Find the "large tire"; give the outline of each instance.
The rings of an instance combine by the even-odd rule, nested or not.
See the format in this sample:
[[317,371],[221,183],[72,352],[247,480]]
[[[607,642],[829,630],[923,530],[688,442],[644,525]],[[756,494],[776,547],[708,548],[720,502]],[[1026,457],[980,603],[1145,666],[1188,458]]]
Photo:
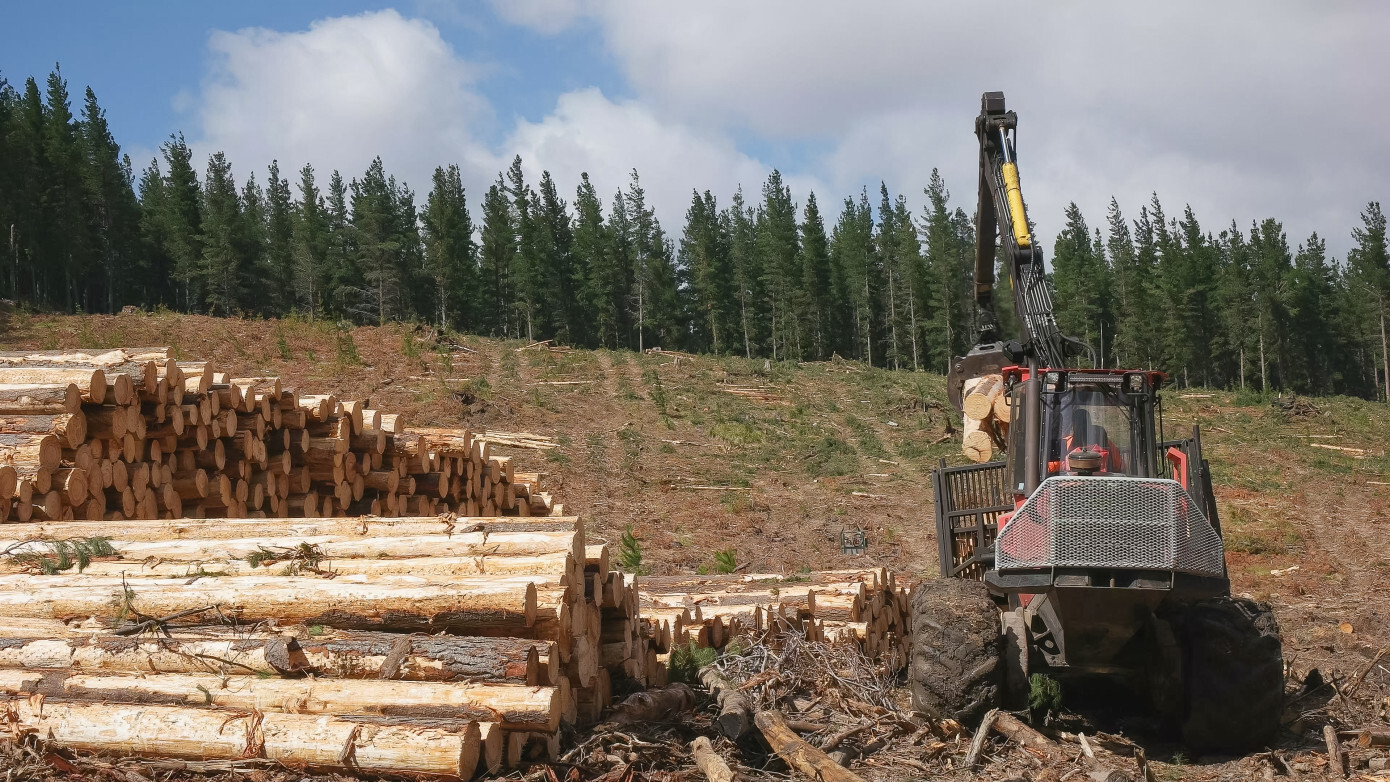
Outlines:
[[1244,751],[1269,744],[1281,725],[1284,688],[1283,662],[1279,628],[1269,605],[1230,596],[1201,601],[1180,612],[1179,620],[1186,705],[1182,726],[1184,742],[1196,751]]
[[982,582],[957,579],[938,579],[918,583],[912,597],[912,660],[910,668],[910,681],[914,710],[934,719],[954,719],[966,724],[974,724],[988,710],[998,705],[1002,680],[1000,623],[999,612]]

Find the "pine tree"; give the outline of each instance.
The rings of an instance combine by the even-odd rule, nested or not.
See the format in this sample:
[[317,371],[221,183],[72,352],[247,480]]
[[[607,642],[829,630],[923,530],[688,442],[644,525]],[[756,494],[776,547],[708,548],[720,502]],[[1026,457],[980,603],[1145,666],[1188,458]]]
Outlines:
[[[959,221],[948,210],[949,192],[937,170],[933,169],[929,185],[923,190],[927,198],[921,228],[925,239],[925,273],[917,293],[928,306],[924,308],[930,315],[922,319],[924,347],[933,360],[928,365],[934,368],[944,367],[946,361],[962,352],[968,334],[964,290],[967,280],[963,279],[961,266],[963,259]],[[1012,301],[1000,296],[995,306],[1012,308]],[[970,274],[973,279],[973,261]]]
[[438,166],[433,173],[433,184],[423,218],[425,262],[428,275],[433,282],[435,297],[435,316],[441,328],[462,327],[473,324],[474,319],[472,295],[477,286],[477,249],[472,237],[473,227],[467,206],[460,168],[451,164],[447,169]]
[[60,270],[62,280],[55,280],[61,288],[62,295],[53,297],[53,303],[60,303],[68,312],[83,304],[77,290],[90,271],[87,261],[87,226],[85,221],[82,176],[83,158],[70,106],[66,83],[56,67],[47,79],[46,108],[43,129],[43,152],[47,167],[47,186],[43,198],[45,223],[41,232],[44,263],[51,269]]
[[616,347],[620,331],[618,321],[622,288],[619,275],[608,247],[607,229],[604,223],[601,201],[587,173],[583,173],[576,194],[575,204],[576,214],[573,242],[574,269],[573,288],[581,305],[580,310],[583,315],[583,328],[580,338],[589,347]]
[[1080,340],[1096,350],[1102,329],[1104,292],[1102,282],[1105,275],[1104,259],[1096,257],[1090,231],[1078,206],[1072,201],[1065,211],[1066,226],[1056,239],[1052,255],[1054,306],[1058,325],[1064,334]]
[[801,304],[801,272],[798,262],[798,234],[795,203],[779,172],[775,168],[763,186],[763,202],[756,221],[757,245],[769,319],[771,355],[773,359],[800,357],[802,353],[802,326],[797,315],[804,308]]
[[1328,394],[1339,384],[1338,366],[1341,362],[1340,347],[1336,338],[1336,323],[1327,316],[1334,310],[1336,277],[1334,265],[1328,263],[1325,242],[1314,231],[1298,249],[1290,276],[1288,301],[1289,309],[1290,369],[1289,386],[1303,393]]
[[327,310],[332,314],[338,316],[346,315],[362,286],[362,278],[356,255],[356,239],[347,204],[347,187],[339,171],[334,170],[330,178],[327,200],[328,248],[325,266],[327,273]]
[[817,360],[831,356],[834,330],[843,327],[834,317],[832,275],[828,238],[813,190],[808,196],[800,229],[801,282],[804,310],[801,319],[813,345],[811,356]]
[[294,276],[294,298],[298,308],[308,312],[311,321],[317,319],[327,285],[326,268],[330,242],[329,213],[315,180],[315,172],[311,165],[307,164],[301,168],[298,186],[300,197],[294,216],[292,234],[292,253]]
[[202,292],[199,286],[203,264],[201,190],[191,163],[192,154],[181,134],[172,137],[160,147],[166,169],[160,202],[161,236],[166,243],[164,249],[172,261],[172,277],[178,286],[175,290],[174,300],[184,311],[196,311],[202,299]]
[[268,172],[268,181],[265,189],[266,233],[266,260],[268,264],[264,278],[269,282],[269,299],[276,311],[287,312],[292,308],[294,301],[295,266],[293,241],[295,217],[293,200],[288,180],[281,177],[278,160],[272,160]]
[[483,202],[480,255],[481,273],[485,279],[482,286],[481,316],[478,321],[478,327],[495,336],[511,336],[509,313],[512,308],[512,267],[516,254],[516,225],[505,186],[500,173],[496,182],[489,187]]
[[[139,297],[138,286],[148,273],[138,242],[139,206],[134,193],[129,159],[122,157],[93,91],[88,87],[85,92],[79,133],[83,162],[82,170],[83,200],[90,234],[88,267],[99,272],[90,276],[88,287],[104,294],[100,300],[89,300],[89,308],[96,309],[98,304],[107,312],[115,312],[119,304]],[[0,136],[5,123],[0,118]]]
[[847,198],[831,239],[832,266],[847,309],[841,315],[852,326],[851,355],[871,365],[882,362],[882,354],[873,348],[882,336],[882,319],[878,304],[884,285],[884,272],[875,245],[873,214],[865,191],[861,191],[860,199]]
[[202,249],[201,263],[194,275],[201,281],[208,312],[213,315],[230,315],[239,313],[243,304],[245,229],[241,205],[230,164],[220,150],[210,157],[206,173],[201,210],[202,218],[199,245]]
[[715,197],[707,190],[703,195],[693,190],[691,204],[686,214],[686,224],[679,246],[678,263],[689,271],[695,314],[693,326],[695,345],[702,350],[717,353],[727,353],[734,349],[739,333],[735,277],[726,222],[722,221]]
[[746,205],[740,186],[723,218],[730,243],[730,254],[739,309],[739,329],[741,334],[743,351],[746,358],[763,354],[762,347],[768,331],[763,288],[763,258],[758,249],[756,212]]
[[536,196],[524,179],[521,157],[517,155],[507,173],[507,191],[512,201],[512,214],[515,226],[515,256],[511,263],[511,276],[514,294],[515,319],[520,333],[529,341],[536,341],[538,324],[544,331],[544,323],[536,321],[546,316],[542,310],[546,307],[540,224],[535,210]]
[[259,186],[252,171],[241,191],[242,229],[239,246],[242,271],[243,308],[265,315],[280,314],[287,311],[288,294],[283,291],[277,291],[272,295],[265,295],[265,288],[276,278],[269,257],[269,211],[266,193]]
[[534,286],[539,292],[537,312],[546,337],[555,338],[564,343],[573,343],[582,332],[581,317],[576,301],[570,293],[569,282],[574,278],[573,231],[566,202],[560,197],[549,171],[543,171],[535,204],[536,256],[537,265]]
[[624,198],[630,233],[633,280],[629,299],[638,351],[646,350],[649,335],[657,345],[671,348],[683,345],[682,335],[677,331],[680,308],[673,248],[667,239],[653,211],[647,204],[638,172],[634,169]]
[[1390,253],[1387,249],[1387,222],[1379,202],[1371,201],[1361,215],[1362,226],[1353,229],[1352,235],[1355,245],[1348,254],[1349,277],[1357,298],[1370,304],[1369,309],[1374,322],[1363,323],[1368,342],[1374,342],[1377,325],[1379,340],[1379,371],[1387,401],[1390,401],[1390,362],[1390,341],[1387,337],[1386,319],[1390,308]]

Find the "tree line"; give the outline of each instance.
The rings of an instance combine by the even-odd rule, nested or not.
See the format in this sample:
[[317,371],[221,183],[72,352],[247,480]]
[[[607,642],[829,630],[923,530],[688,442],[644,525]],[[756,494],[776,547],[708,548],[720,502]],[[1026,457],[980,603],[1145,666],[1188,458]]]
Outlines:
[[[724,204],[710,191],[694,191],[679,236],[666,232],[648,202],[638,173],[606,199],[583,174],[568,201],[548,171],[527,183],[519,156],[470,206],[458,165],[438,167],[423,203],[376,158],[359,177],[332,171],[326,183],[310,164],[291,174],[272,161],[262,185],[253,171],[239,183],[224,153],[213,153],[200,173],[182,135],[172,136],[139,174],[115,141],[90,87],[75,117],[63,75],[55,69],[42,90],[32,77],[19,89],[0,79],[0,219],[7,257],[0,265],[0,294],[37,308],[68,312],[115,312],[128,305],[216,315],[299,316],[369,323],[419,319],[464,332],[592,347],[672,349],[788,360],[854,359],[893,369],[942,371],[973,344],[977,316],[973,302],[974,224],[934,170],[919,213],[885,185],[844,198],[830,225],[813,192],[799,204],[777,170],[753,194],[736,191]],[[1292,246],[1277,218],[1207,231],[1189,207],[1173,218],[1155,195],[1130,219],[1113,198],[1102,228],[1091,228],[1074,202],[1051,249],[1057,319],[1065,332],[1088,342],[1102,365],[1161,368],[1185,385],[1379,396],[1383,389],[1390,282],[1385,216],[1374,201],[1362,212],[1346,259],[1332,259],[1317,232]],[[1007,305],[999,316],[1012,329]]]

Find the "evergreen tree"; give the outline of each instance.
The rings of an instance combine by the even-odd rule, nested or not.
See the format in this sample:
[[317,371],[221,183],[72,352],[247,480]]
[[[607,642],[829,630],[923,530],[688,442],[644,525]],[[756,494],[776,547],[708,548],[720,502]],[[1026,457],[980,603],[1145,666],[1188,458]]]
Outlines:
[[673,248],[663,231],[651,208],[647,204],[638,173],[634,168],[627,192],[624,196],[632,246],[633,282],[629,301],[633,314],[637,350],[642,351],[649,344],[677,349],[684,345],[683,335],[678,330],[680,306]]
[[477,249],[472,237],[473,229],[459,167],[451,164],[447,169],[438,166],[433,173],[433,184],[423,217],[425,262],[428,275],[434,285],[435,303],[434,314],[441,328],[470,326],[473,322],[472,295],[477,286]]
[[523,334],[528,341],[536,341],[538,324],[544,332],[547,303],[545,297],[544,263],[542,257],[540,222],[536,214],[536,196],[524,179],[521,157],[517,155],[507,173],[507,190],[512,202],[512,214],[516,229],[515,256],[511,264],[515,311],[518,333]]
[[[1390,253],[1387,249],[1387,222],[1379,202],[1369,202],[1361,216],[1362,226],[1353,229],[1352,235],[1355,245],[1348,253],[1348,275],[1354,298],[1366,304],[1371,317],[1361,320],[1365,343],[1374,343],[1378,329],[1379,347],[1379,377],[1388,401],[1390,401],[1390,341],[1387,337],[1387,311],[1390,307]],[[1372,349],[1365,352],[1373,356],[1376,351]],[[1376,361],[1372,358],[1373,369]]]
[[1290,276],[1288,301],[1290,351],[1289,386],[1303,393],[1326,394],[1341,383],[1337,373],[1342,353],[1336,335],[1336,323],[1327,316],[1334,310],[1336,291],[1335,265],[1329,263],[1326,254],[1325,242],[1314,231],[1298,249]]
[[733,268],[739,312],[739,327],[744,356],[749,359],[756,353],[760,355],[768,331],[763,288],[763,257],[759,251],[756,215],[752,208],[745,205],[741,186],[733,197],[731,205],[722,218],[730,245],[730,257]]
[[512,311],[511,285],[512,266],[516,253],[516,225],[505,186],[500,173],[496,182],[489,187],[483,202],[480,255],[481,273],[486,278],[482,286],[481,316],[478,320],[478,328],[495,336],[512,336],[508,314]]
[[201,266],[195,273],[202,284],[208,313],[214,315],[231,315],[240,313],[244,300],[246,227],[243,220],[242,208],[230,164],[222,152],[216,152],[209,160],[203,192],[201,211],[202,218],[199,245],[202,249]]
[[368,322],[382,324],[403,314],[403,257],[405,248],[398,224],[398,194],[393,179],[388,179],[380,157],[374,159],[361,180],[354,179],[350,184],[351,196],[351,223],[356,255],[362,274],[362,284],[357,291],[348,313]]
[[796,208],[788,188],[784,183],[779,172],[775,168],[763,186],[763,202],[756,221],[757,245],[769,318],[771,355],[773,359],[800,357],[802,353],[802,326],[797,313],[805,309],[801,300],[801,270],[797,262],[799,253]]
[[191,163],[192,154],[181,134],[172,137],[162,145],[161,150],[167,171],[162,184],[161,209],[157,219],[161,222],[160,235],[166,243],[164,249],[172,263],[171,276],[178,286],[174,292],[174,302],[185,311],[197,311],[203,295],[199,285],[204,265],[202,214],[200,204],[202,193]]
[[272,160],[268,172],[268,181],[265,189],[266,261],[268,265],[264,277],[270,284],[268,301],[276,311],[286,312],[294,305],[295,276],[294,243],[294,205],[288,180],[281,177],[278,160]]
[[1267,219],[1252,227],[1250,238],[1251,268],[1251,292],[1254,298],[1254,330],[1256,335],[1262,391],[1287,387],[1290,358],[1287,341],[1290,320],[1287,305],[1287,285],[1292,275],[1292,258],[1282,226],[1277,220]]
[[560,197],[549,171],[543,171],[535,204],[536,255],[536,276],[532,284],[539,294],[538,312],[545,336],[554,338],[566,343],[574,343],[583,332],[580,311],[568,285],[575,275],[573,251],[573,230],[566,202]]
[[850,355],[872,365],[883,362],[882,354],[873,347],[881,337],[881,314],[877,306],[883,286],[884,273],[875,246],[873,213],[867,198],[867,191],[862,191],[858,200],[846,198],[840,218],[832,234],[830,246],[833,272],[838,280],[837,286],[843,293],[844,310],[840,316],[853,327]]
[[576,216],[572,247],[575,271],[572,288],[577,294],[583,319],[582,341],[588,346],[616,347],[619,333],[619,318],[622,287],[618,270],[614,266],[613,257],[608,248],[609,242],[602,212],[602,203],[587,173],[582,173],[575,200]]
[[336,316],[346,315],[363,283],[356,258],[354,229],[350,219],[347,201],[347,186],[339,171],[334,170],[331,176],[327,198],[328,248],[325,264],[327,283],[325,291],[327,295],[326,310]]
[[300,197],[298,207],[294,214],[292,234],[292,248],[295,301],[298,307],[307,312],[311,320],[317,319],[327,284],[326,268],[330,241],[330,217],[327,206],[316,184],[314,168],[307,164],[301,168],[298,186]]
[[1054,243],[1052,258],[1055,312],[1058,325],[1064,334],[1080,340],[1095,350],[1099,344],[1103,325],[1105,293],[1103,285],[1105,274],[1104,256],[1096,257],[1090,231],[1078,206],[1072,201],[1065,210],[1066,224]]
[[[929,366],[940,369],[951,358],[964,352],[965,340],[970,334],[967,325],[967,300],[963,295],[965,284],[973,282],[973,261],[967,278],[962,278],[961,226],[948,209],[949,192],[937,170],[933,169],[929,185],[923,190],[928,199],[924,209],[922,230],[925,240],[925,275],[917,293],[928,306],[929,316],[922,320],[924,348],[933,359]],[[1011,307],[1012,303],[1002,296],[996,306]]]
[[718,353],[728,353],[733,349],[739,333],[735,277],[727,226],[721,218],[715,197],[707,190],[703,195],[692,190],[691,205],[687,211],[685,228],[680,242],[678,259],[681,266],[689,269],[694,307],[697,314],[692,325],[694,344],[698,349]]
[[[102,294],[100,299],[88,298],[88,307],[112,312],[125,302],[141,299],[139,287],[148,273],[145,258],[138,245],[139,206],[134,193],[129,159],[122,157],[93,91],[88,87],[85,92],[79,135],[83,161],[82,173],[83,199],[90,236],[88,246],[90,256],[85,265],[94,271],[88,278],[88,290]],[[0,137],[3,137],[4,120],[0,117]]]
[[801,286],[804,293],[801,321],[809,335],[812,346],[811,357],[823,360],[831,355],[834,331],[842,326],[834,317],[832,275],[828,238],[813,190],[808,196],[800,228]]
[[241,264],[244,271],[242,282],[244,294],[243,308],[268,315],[284,312],[281,304],[288,300],[287,292],[277,291],[271,296],[265,291],[266,283],[276,278],[269,259],[269,211],[266,193],[259,186],[252,171],[243,187],[240,197],[244,227],[241,237]]

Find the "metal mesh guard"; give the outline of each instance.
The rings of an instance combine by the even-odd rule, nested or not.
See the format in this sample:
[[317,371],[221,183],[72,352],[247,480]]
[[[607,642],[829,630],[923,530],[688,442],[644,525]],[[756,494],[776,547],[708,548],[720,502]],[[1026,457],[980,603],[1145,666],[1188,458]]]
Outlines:
[[1121,477],[1056,477],[1048,478],[1011,518],[996,540],[996,565],[999,569],[1046,567],[1087,567],[1170,570],[1201,575],[1223,575],[1223,544],[1196,503],[1177,480]]

